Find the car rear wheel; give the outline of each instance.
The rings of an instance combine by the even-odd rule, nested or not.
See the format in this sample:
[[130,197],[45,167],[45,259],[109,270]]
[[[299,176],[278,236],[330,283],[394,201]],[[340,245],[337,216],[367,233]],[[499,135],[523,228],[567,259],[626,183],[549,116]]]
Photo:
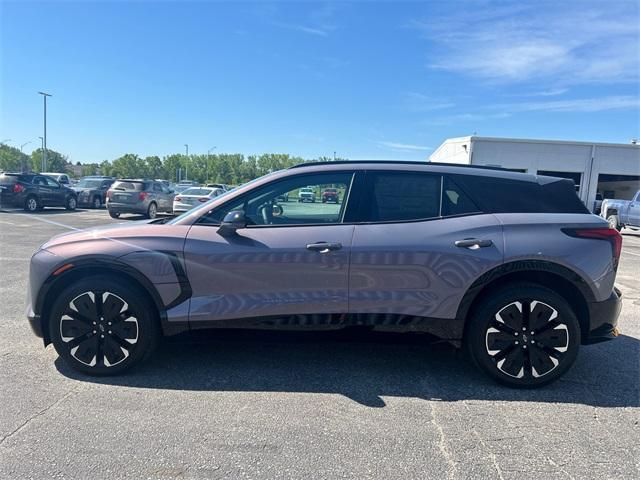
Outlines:
[[101,199],[99,196],[95,196],[92,203],[94,209],[98,209],[101,208],[102,202],[101,203]]
[[146,217],[149,219],[155,219],[157,215],[157,208],[156,204],[152,202],[149,206],[147,212]]
[[511,387],[522,388],[534,388],[550,383],[564,374],[574,362],[578,352],[580,341],[580,328],[574,313],[566,300],[547,288],[534,284],[520,283],[497,291],[482,304],[470,321],[465,337],[466,346],[475,364],[483,371],[498,382]]
[[36,196],[32,195],[26,198],[25,202],[24,209],[29,212],[33,212],[37,211],[40,207],[40,204]]
[[117,212],[109,210],[108,212],[111,218],[116,218],[116,219],[120,217],[120,212]]
[[75,210],[77,206],[77,202],[76,197],[72,196],[69,196],[66,201],[65,206],[66,209],[69,210]]
[[145,295],[134,285],[120,279],[116,281],[103,276],[93,276],[72,284],[59,295],[54,303],[49,321],[49,331],[56,351],[70,367],[80,372],[92,375],[107,375],[120,373],[132,367],[147,357],[156,346],[160,333],[157,319],[153,313],[155,311]]

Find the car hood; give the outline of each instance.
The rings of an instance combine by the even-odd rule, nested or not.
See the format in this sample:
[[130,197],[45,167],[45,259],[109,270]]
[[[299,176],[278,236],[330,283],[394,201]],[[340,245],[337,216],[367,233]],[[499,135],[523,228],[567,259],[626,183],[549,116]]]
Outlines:
[[135,251],[156,250],[171,251],[181,251],[189,227],[180,225],[153,224],[151,220],[143,220],[131,222],[114,224],[100,227],[63,233],[52,238],[40,247],[58,255],[66,256],[95,255],[114,255],[119,256]]

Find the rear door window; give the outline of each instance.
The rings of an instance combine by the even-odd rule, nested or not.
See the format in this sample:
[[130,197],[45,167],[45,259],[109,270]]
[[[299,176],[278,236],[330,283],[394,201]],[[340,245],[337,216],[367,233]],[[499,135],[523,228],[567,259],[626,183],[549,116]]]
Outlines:
[[442,216],[455,216],[472,214],[477,213],[481,213],[481,209],[477,205],[450,177],[444,177],[443,183],[442,206]]
[[367,174],[367,190],[369,197],[363,202],[362,214],[364,222],[395,222],[423,220],[440,217],[440,206],[441,176],[437,175],[412,172],[372,171]]

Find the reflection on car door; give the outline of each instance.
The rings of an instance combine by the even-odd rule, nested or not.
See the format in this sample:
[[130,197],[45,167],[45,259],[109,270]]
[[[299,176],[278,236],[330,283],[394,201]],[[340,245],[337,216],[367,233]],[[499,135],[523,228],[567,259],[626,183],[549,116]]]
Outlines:
[[[245,208],[248,217],[255,219],[255,225],[237,231],[236,235],[225,237],[218,235],[216,225],[196,224],[190,229],[185,244],[186,269],[193,291],[189,316],[192,329],[204,325],[205,321],[273,316],[286,317],[297,326],[310,321],[322,324],[330,316],[322,314],[346,313],[348,306],[348,265],[354,226],[341,223],[345,213],[340,204],[329,209],[320,203],[299,205],[293,203],[282,206],[277,203],[277,198],[286,192],[294,191],[312,181],[344,184],[348,189],[352,178],[352,172],[339,172],[335,174],[309,174],[287,179],[288,185],[269,185],[246,194],[246,198],[231,200],[211,214],[219,218],[229,211]],[[268,221],[261,222],[264,205],[269,207]],[[289,315],[321,314],[314,317],[289,318]]]
[[[491,215],[478,214],[477,209],[465,195],[446,183],[441,206],[441,179],[439,175],[412,173],[372,172],[368,175],[363,214],[367,223],[356,225],[352,247],[350,274],[350,312],[445,318],[454,318],[459,302],[469,286],[480,274],[502,261],[502,232],[498,221]],[[452,198],[462,210],[447,212],[445,202],[451,203]],[[473,245],[470,239],[478,240],[480,246]]]

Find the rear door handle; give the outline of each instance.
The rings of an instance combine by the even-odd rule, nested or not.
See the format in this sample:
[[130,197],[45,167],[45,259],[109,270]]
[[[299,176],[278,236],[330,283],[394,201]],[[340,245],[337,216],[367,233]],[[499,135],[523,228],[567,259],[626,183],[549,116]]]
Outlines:
[[329,251],[338,250],[342,248],[342,244],[337,242],[316,242],[318,243],[309,244],[305,247],[309,250],[313,251],[317,251],[321,253],[328,253]]
[[494,244],[491,239],[464,239],[462,240],[455,241],[455,246],[463,248],[476,249],[483,247],[488,247]]

